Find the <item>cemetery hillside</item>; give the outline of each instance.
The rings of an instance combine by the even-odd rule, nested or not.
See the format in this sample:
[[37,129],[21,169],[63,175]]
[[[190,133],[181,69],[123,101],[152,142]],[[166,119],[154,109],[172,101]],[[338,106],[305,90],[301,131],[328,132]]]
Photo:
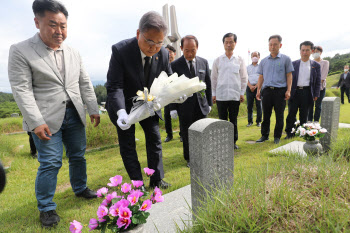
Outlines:
[[[217,167],[217,171],[228,172],[230,163],[234,162],[233,174],[227,175],[227,180],[233,179],[233,186],[223,186],[212,190],[208,185],[217,180],[213,179],[205,183],[196,182],[190,178],[194,167],[188,168],[183,157],[183,147],[178,134],[179,129],[178,120],[173,120],[174,139],[166,143],[162,143],[165,180],[173,185],[168,189],[163,190],[164,200],[151,215],[147,224],[155,230],[146,232],[157,232],[156,225],[163,221],[161,217],[151,217],[155,214],[166,216],[171,213],[184,214],[173,210],[178,207],[174,200],[183,200],[182,194],[171,194],[190,186],[206,194],[195,206],[194,216],[196,221],[178,221],[179,229],[172,225],[165,228],[171,232],[242,232],[350,232],[350,128],[338,128],[337,141],[332,141],[328,152],[319,157],[302,156],[292,152],[270,152],[272,150],[292,142],[305,142],[301,137],[285,140],[283,134],[279,145],[274,145],[273,138],[263,143],[253,143],[262,136],[260,128],[255,125],[247,128],[247,104],[242,102],[238,118],[239,149],[235,150],[225,166]],[[89,232],[88,223],[91,218],[96,218],[96,211],[102,199],[86,200],[75,196],[70,185],[68,159],[64,153],[62,166],[58,175],[57,190],[54,198],[61,220],[55,228],[47,230],[41,227],[35,194],[35,180],[39,162],[31,156],[27,133],[22,131],[22,118],[11,93],[0,93],[0,161],[6,169],[7,184],[0,196],[0,232],[69,232],[70,221],[77,220],[84,225],[82,232]],[[95,190],[105,187],[111,177],[121,175],[124,182],[130,183],[119,152],[117,132],[107,113],[102,110],[100,126],[94,128],[87,115],[87,151],[85,155],[87,162],[88,187]],[[344,65],[350,63],[350,54],[338,55],[332,58],[327,58],[332,66],[327,81],[326,97],[340,97],[340,90],[335,88]],[[135,132],[137,152],[142,169],[147,167],[146,142],[141,126],[137,123]],[[346,102],[340,105],[339,123],[350,124],[350,104]],[[100,103],[105,101],[106,93],[104,85],[97,85],[94,90]],[[212,140],[232,140],[233,134],[225,130],[226,125],[222,124],[223,129],[212,129],[223,133],[220,138],[212,138]],[[211,157],[211,162],[204,163],[203,174],[220,162]],[[163,142],[166,136],[164,122],[160,120],[160,132]],[[218,119],[217,108],[215,104],[208,118]],[[195,148],[204,154],[208,152],[208,144]],[[274,114],[271,118],[271,136],[275,123]],[[200,139],[199,133],[195,140],[189,142],[198,143]],[[19,117],[9,117],[14,113],[18,113]],[[283,116],[286,118],[288,113],[287,107]],[[150,192],[149,184],[145,183],[146,188]],[[191,210],[184,208],[190,214]],[[144,174],[144,181],[148,180]]]

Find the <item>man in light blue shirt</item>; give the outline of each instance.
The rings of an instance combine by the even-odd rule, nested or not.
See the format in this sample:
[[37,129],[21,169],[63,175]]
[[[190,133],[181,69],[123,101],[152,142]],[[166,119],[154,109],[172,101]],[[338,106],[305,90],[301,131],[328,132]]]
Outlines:
[[282,37],[279,35],[274,35],[269,38],[269,47],[270,55],[265,58],[260,62],[258,70],[259,75],[257,95],[256,96],[259,101],[262,96],[263,116],[263,121],[261,127],[261,131],[262,137],[257,141],[258,143],[263,142],[269,139],[270,127],[270,119],[273,108],[275,111],[276,119],[276,123],[274,131],[274,143],[278,144],[281,137],[284,125],[284,113],[286,102],[290,97],[292,82],[292,71],[294,71],[291,59],[287,56],[278,52],[282,46]]

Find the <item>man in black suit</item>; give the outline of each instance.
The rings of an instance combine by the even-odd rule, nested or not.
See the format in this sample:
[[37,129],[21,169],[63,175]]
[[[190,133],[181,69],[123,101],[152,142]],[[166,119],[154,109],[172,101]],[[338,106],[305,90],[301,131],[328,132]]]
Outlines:
[[[203,96],[199,93],[195,93],[184,102],[185,103],[180,104],[179,110],[181,113],[179,116],[180,120],[180,124],[183,141],[183,149],[184,157],[187,162],[188,168],[189,166],[190,157],[189,159],[188,128],[196,121],[205,118],[209,113],[211,109],[212,103],[211,84],[209,66],[207,60],[203,58],[196,56],[198,48],[198,41],[195,36],[189,35],[182,38],[181,43],[181,49],[183,52],[183,56],[171,63],[171,67],[174,73],[176,72],[179,76],[184,75],[189,78],[192,78],[198,76],[200,80],[206,83],[205,95]],[[172,108],[173,109],[171,112],[176,111]]]
[[349,99],[350,93],[350,80],[349,67],[350,66],[346,65],[344,67],[344,72],[345,73],[341,74],[339,81],[337,85],[337,89],[341,88],[341,103],[344,104],[344,93],[346,94],[348,98],[348,102],[350,103],[350,97]]
[[[136,94],[138,90],[143,91],[145,86],[149,90],[154,80],[163,70],[170,76],[172,73],[169,62],[169,58],[168,51],[162,46],[164,38],[167,34],[167,26],[162,16],[155,12],[147,12],[140,20],[136,37],[124,40],[112,46],[112,55],[110,61],[107,77],[107,96],[106,108],[109,114],[110,119],[117,128],[120,151],[123,161],[125,167],[131,180],[143,180],[141,169],[136,150],[135,135],[135,125],[129,125],[127,121],[128,115],[133,105],[132,99]],[[167,188],[171,185],[163,181],[164,175],[162,156],[162,152],[161,139],[159,131],[159,118],[161,118],[161,112],[157,111],[155,115],[139,122],[145,134],[148,167],[156,171],[151,177],[150,186],[153,187]]]
[[286,139],[292,138],[294,135],[292,131],[298,110],[299,108],[299,116],[300,124],[302,125],[307,122],[307,118],[308,112],[309,107],[313,105],[313,101],[316,101],[320,95],[321,79],[321,72],[320,65],[317,61],[310,60],[310,56],[314,49],[314,44],[309,41],[305,41],[300,44],[300,51],[301,59],[292,62],[294,69],[292,73],[293,78],[291,92],[291,96],[288,101],[288,105],[289,111],[286,121],[286,126],[285,130],[287,134]]

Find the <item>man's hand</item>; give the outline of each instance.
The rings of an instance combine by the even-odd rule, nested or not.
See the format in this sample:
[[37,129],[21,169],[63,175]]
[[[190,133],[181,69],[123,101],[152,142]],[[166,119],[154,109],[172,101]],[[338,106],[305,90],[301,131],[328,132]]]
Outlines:
[[251,92],[254,92],[257,87],[256,85],[254,86],[251,85],[249,88],[250,88]]
[[126,130],[130,128],[131,126],[130,124],[129,126],[127,119],[128,121],[128,115],[125,110],[126,109],[122,109],[118,111],[118,117],[117,124],[122,130]]
[[285,93],[285,100],[289,100],[290,96],[290,92],[288,89]]
[[245,95],[240,95],[240,102],[243,103],[245,99],[244,96]]
[[[182,103],[186,101],[188,97],[185,95],[182,96],[178,99],[174,100],[172,103],[182,104]],[[189,96],[190,97],[193,95]]]
[[171,110],[170,113],[172,119],[177,119],[178,115],[177,110]]
[[216,104],[216,96],[212,96],[212,100],[213,104]]
[[314,97],[314,101],[317,101],[318,97]]
[[260,101],[261,100],[260,96],[261,97],[260,91],[258,90],[256,95],[256,99]]
[[94,127],[97,127],[99,125],[100,121],[100,115],[98,114],[92,114],[94,115],[90,115],[91,123],[93,124],[95,121]]
[[47,124],[44,124],[39,126],[34,129],[34,133],[40,138],[38,139],[45,140],[51,140],[51,138],[47,136],[52,136],[52,135],[49,128]]

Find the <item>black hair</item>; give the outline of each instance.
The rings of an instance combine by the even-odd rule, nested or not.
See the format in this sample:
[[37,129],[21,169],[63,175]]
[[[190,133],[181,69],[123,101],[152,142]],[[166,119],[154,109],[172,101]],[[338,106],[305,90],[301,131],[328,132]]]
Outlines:
[[164,48],[170,49],[169,50],[174,52],[175,53],[176,53],[176,49],[172,46],[169,44]]
[[282,40],[282,37],[281,36],[276,34],[277,35],[274,35],[270,36],[268,41],[270,41],[270,40],[275,38],[278,39],[278,40],[281,44]]
[[320,51],[322,53],[323,52],[323,48],[320,46],[315,46],[314,49]]
[[236,34],[230,33],[226,33],[228,34],[225,34],[222,40],[223,40],[223,44],[225,42],[225,38],[229,37],[233,37],[235,44],[237,42],[237,38]]
[[48,11],[56,13],[62,12],[65,16],[67,19],[68,17],[68,12],[64,5],[61,3],[57,1],[53,0],[35,0],[33,3],[32,8],[35,16],[45,17],[45,11]]
[[300,50],[303,44],[305,46],[310,46],[312,51],[314,48],[314,44],[310,41],[305,41],[301,43],[300,46]]

